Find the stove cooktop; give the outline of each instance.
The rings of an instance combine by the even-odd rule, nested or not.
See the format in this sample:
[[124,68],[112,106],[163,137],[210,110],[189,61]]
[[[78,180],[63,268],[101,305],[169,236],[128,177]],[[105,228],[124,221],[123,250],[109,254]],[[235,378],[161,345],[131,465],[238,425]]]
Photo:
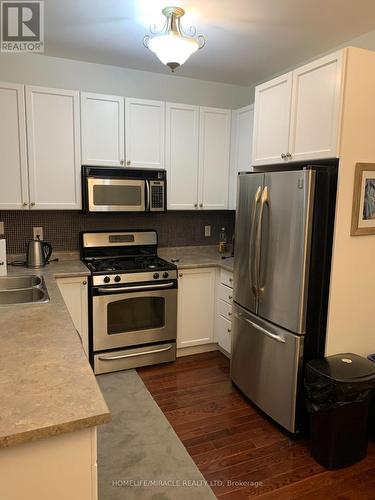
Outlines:
[[129,273],[147,271],[152,271],[175,270],[176,266],[156,256],[142,256],[138,257],[123,257],[109,258],[86,260],[85,263],[93,274],[103,274],[128,272]]

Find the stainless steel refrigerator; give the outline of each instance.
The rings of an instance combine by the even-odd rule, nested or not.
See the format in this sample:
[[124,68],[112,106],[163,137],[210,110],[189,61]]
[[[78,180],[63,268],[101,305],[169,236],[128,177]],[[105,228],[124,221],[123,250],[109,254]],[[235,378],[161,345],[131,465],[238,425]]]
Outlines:
[[302,373],[305,360],[323,355],[325,336],[337,171],[337,166],[322,165],[288,171],[239,173],[235,237],[234,292],[232,342],[231,378],[241,391],[263,411],[287,430],[294,433],[300,430]]

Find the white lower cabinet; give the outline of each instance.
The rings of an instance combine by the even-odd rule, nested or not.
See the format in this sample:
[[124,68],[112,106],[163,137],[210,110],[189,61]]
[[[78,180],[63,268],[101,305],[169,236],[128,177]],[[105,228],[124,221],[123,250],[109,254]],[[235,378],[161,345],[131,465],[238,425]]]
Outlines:
[[214,342],[214,319],[215,297],[215,284],[216,268],[197,268],[182,270],[179,272],[178,293],[178,317],[177,340],[177,347],[181,348],[206,344]]
[[83,349],[88,357],[88,294],[87,279],[84,277],[68,277],[66,278],[60,278],[56,279],[58,286],[69,312],[75,327],[81,338]]
[[224,270],[220,270],[218,282],[216,286],[216,301],[215,324],[216,341],[221,349],[225,354],[230,355],[231,353],[232,312],[233,280],[233,275],[231,272]]
[[62,500],[97,500],[97,442],[96,427],[62,434],[18,445],[13,447],[0,449],[0,498],[5,500],[43,500],[47,499]]

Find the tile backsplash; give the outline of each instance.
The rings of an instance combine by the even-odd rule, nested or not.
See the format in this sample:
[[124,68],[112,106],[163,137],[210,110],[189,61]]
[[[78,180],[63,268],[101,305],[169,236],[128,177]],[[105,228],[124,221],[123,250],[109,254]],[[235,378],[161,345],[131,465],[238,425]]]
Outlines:
[[[44,240],[51,243],[55,251],[74,251],[79,250],[79,231],[106,230],[118,230],[155,229],[158,233],[160,246],[175,246],[212,245],[218,243],[220,227],[225,226],[229,239],[234,231],[235,211],[176,211],[157,214],[134,213],[130,214],[86,214],[79,211],[33,211],[0,211],[0,221],[4,222],[8,253],[13,254],[25,253],[26,244],[33,236],[32,227],[43,227]],[[204,228],[207,224],[211,226],[211,237],[204,237]]]

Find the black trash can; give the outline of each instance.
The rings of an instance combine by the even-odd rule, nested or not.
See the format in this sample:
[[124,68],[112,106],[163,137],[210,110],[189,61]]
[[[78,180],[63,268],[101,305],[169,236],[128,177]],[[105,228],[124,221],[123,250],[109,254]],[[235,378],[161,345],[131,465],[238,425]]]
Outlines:
[[375,364],[360,356],[349,353],[345,353],[307,362],[305,381],[305,387],[307,408],[311,415],[310,424],[311,454],[321,465],[330,470],[337,469],[351,465],[359,461],[366,456],[367,448],[369,404],[375,383]]

